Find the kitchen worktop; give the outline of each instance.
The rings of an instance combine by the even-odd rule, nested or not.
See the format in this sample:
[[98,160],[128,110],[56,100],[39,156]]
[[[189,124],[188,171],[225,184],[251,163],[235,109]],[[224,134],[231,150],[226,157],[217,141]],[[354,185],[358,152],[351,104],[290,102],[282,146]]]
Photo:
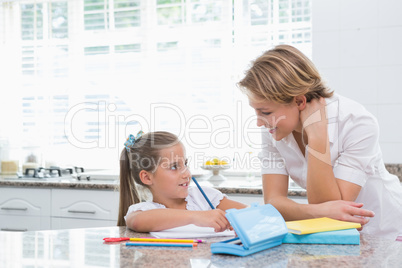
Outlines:
[[[83,180],[79,180],[72,178],[53,178],[35,179],[31,178],[27,179],[3,177],[0,176],[0,187],[25,187],[48,188],[75,189],[86,189],[109,190],[118,190],[119,186],[118,175],[117,173],[100,175],[102,172],[95,176],[100,179]],[[261,177],[257,175],[253,176],[245,175],[241,176],[229,172],[223,173],[227,179],[223,181],[210,181],[209,179],[210,173],[194,175],[202,186],[211,186],[226,194],[253,194],[262,195],[262,186]],[[298,186],[290,179],[288,194],[288,196],[302,197],[306,197],[306,191]],[[402,182],[402,164],[385,164],[386,167],[389,172],[398,176]]]
[[[19,178],[0,178],[0,187],[20,187],[43,188],[77,189],[115,190],[119,190],[119,181],[116,179],[98,180],[92,179],[88,181],[86,180],[79,180],[71,178],[70,179],[62,178],[53,178],[37,179],[31,178],[27,179]],[[227,179],[223,181],[212,181],[208,180],[208,175],[196,176],[201,186],[209,186],[217,189],[226,194],[253,194],[262,195],[262,183],[260,177],[237,177],[227,176]],[[306,191],[291,182],[288,193],[289,196],[306,196]]]
[[113,243],[103,243],[103,237],[140,237],[149,236],[148,233],[136,233],[124,227],[108,227],[102,228],[71,229],[17,233],[11,232],[0,232],[0,267],[7,267],[288,267],[400,267],[402,252],[402,242],[392,241],[361,234],[361,245],[327,245],[285,244],[245,257],[211,254],[210,243],[228,239],[223,237],[207,238],[205,243],[199,244],[196,248],[136,247],[126,247],[125,242]]

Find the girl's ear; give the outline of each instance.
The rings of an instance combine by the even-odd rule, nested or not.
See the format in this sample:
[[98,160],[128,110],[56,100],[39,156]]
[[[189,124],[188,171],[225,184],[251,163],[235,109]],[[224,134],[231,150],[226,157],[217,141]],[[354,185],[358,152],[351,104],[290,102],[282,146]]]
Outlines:
[[152,179],[149,172],[145,171],[146,170],[141,170],[139,174],[139,176],[142,182],[146,185],[152,185]]
[[305,109],[307,101],[306,97],[303,95],[299,95],[301,96],[296,96],[295,98],[295,102],[299,110],[301,111]]

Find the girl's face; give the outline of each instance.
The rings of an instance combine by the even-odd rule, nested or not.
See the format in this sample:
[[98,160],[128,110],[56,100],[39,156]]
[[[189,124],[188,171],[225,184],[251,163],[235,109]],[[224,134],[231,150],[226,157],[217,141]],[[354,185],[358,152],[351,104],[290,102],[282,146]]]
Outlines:
[[176,201],[181,202],[188,196],[188,187],[190,183],[191,174],[187,167],[187,161],[184,146],[180,143],[179,143],[171,147],[160,150],[160,161],[156,171],[152,174],[150,174],[152,181],[151,190],[153,194],[154,201],[168,206]]
[[287,104],[280,104],[272,101],[266,100],[253,100],[249,98],[249,103],[251,107],[255,110],[257,117],[257,126],[261,127],[262,126],[268,128],[273,137],[277,141],[279,141],[294,131],[300,132],[302,128],[300,122],[300,111],[295,99],[291,103]]

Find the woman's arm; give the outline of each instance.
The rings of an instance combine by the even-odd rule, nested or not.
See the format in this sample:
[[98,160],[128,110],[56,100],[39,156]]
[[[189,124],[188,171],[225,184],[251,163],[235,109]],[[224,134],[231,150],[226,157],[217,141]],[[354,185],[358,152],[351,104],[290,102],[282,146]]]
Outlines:
[[339,200],[326,202],[319,204],[300,204],[292,200],[287,197],[288,187],[288,178],[286,175],[274,174],[262,174],[263,184],[264,202],[272,204],[281,214],[286,221],[307,219],[309,218],[328,217],[334,219],[359,223],[363,225],[367,223],[369,219],[364,217],[373,217],[374,213],[368,210],[362,209],[363,204],[347,201]]
[[307,185],[306,189],[309,203],[314,204],[332,200],[342,200],[342,195],[336,180],[331,163],[330,147],[328,135],[328,124],[326,112],[326,102],[324,98],[320,98],[319,100],[315,99],[308,103],[306,105],[300,116],[303,126],[303,131],[307,134],[308,140],[308,158],[307,181]]
[[312,218],[316,216],[309,210],[307,205],[298,203],[292,200],[287,197],[288,193],[288,181],[289,179],[287,175],[277,174],[263,174],[262,179],[264,202],[273,205],[281,214],[286,221],[303,219]]
[[223,210],[219,209],[204,211],[194,211],[178,209],[168,209],[155,209],[144,211],[136,211],[128,215],[126,219],[126,223],[129,228],[137,232],[144,232],[159,231],[176,227],[192,224],[203,227],[212,227],[217,232],[221,232],[231,227],[225,216],[225,212]]

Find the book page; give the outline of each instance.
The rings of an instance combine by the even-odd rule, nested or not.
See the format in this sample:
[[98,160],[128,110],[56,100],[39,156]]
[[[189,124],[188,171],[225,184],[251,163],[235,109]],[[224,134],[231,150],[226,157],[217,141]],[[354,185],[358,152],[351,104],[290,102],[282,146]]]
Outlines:
[[200,227],[192,224],[183,226],[156,232],[150,232],[151,235],[158,238],[188,238],[193,239],[209,237],[219,237],[223,236],[228,237],[235,237],[235,232],[227,230],[222,232],[215,232],[213,228],[209,227]]

